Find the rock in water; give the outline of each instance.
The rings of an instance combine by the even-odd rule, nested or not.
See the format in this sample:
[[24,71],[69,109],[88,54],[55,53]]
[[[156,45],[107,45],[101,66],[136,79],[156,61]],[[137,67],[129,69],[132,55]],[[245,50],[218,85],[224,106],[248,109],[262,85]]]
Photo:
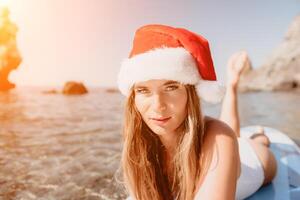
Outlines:
[[88,91],[85,86],[80,82],[70,81],[66,83],[65,84],[63,90],[63,94],[70,95],[78,95],[87,93]]
[[58,91],[54,89],[52,89],[48,90],[42,91],[43,94],[58,94]]
[[120,91],[116,88],[107,88],[105,91],[108,93],[117,93]]
[[7,7],[0,7],[0,91],[6,91],[15,87],[15,84],[10,82],[9,81],[8,79],[10,72],[18,67],[22,60],[16,45],[16,36],[17,30],[18,30],[16,25],[10,21],[9,16],[9,11]]
[[242,74],[239,86],[240,91],[259,90],[288,90],[300,88],[300,15],[298,15],[293,21],[289,27],[284,39],[278,47],[273,51],[271,55],[263,65],[256,69],[251,69]]

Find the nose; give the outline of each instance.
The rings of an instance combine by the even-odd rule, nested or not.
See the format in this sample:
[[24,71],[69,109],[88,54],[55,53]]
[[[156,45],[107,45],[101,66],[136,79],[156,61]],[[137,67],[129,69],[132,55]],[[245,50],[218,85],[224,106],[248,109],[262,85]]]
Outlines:
[[156,95],[153,95],[153,101],[152,106],[155,112],[161,113],[160,112],[165,110],[166,108],[166,103],[162,95],[158,94],[154,94]]

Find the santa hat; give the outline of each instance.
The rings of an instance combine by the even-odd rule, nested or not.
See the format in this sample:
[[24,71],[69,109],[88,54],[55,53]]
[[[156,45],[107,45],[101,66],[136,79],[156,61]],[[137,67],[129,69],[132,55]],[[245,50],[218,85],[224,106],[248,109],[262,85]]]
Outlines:
[[191,84],[196,86],[198,96],[208,102],[215,103],[220,101],[224,94],[224,88],[216,80],[216,76],[208,42],[205,38],[201,36],[182,28],[175,28],[163,25],[147,25],[140,28],[136,31],[131,52],[128,58],[123,61],[118,76],[118,87],[123,95],[128,96],[130,88],[137,82],[150,80],[153,79],[164,79],[177,81],[183,84]]

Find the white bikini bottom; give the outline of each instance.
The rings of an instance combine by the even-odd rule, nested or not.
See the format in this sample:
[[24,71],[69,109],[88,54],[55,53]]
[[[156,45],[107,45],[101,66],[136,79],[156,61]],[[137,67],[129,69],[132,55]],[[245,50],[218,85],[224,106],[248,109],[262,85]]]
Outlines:
[[241,173],[239,178],[238,179],[237,184],[236,195],[236,199],[241,200],[239,199],[244,199],[248,197],[254,193],[262,186],[264,179],[264,173],[262,165],[258,157],[255,152],[255,151],[249,142],[249,139],[245,138],[238,138],[239,149],[239,153],[241,162]]

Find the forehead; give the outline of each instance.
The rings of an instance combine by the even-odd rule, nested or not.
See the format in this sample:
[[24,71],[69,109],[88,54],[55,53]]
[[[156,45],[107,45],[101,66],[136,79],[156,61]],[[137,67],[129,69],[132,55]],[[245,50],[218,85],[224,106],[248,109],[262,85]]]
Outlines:
[[134,88],[145,87],[158,87],[171,84],[180,84],[179,82],[171,80],[163,80],[165,79],[159,80],[154,79],[152,80],[138,82],[134,84]]

